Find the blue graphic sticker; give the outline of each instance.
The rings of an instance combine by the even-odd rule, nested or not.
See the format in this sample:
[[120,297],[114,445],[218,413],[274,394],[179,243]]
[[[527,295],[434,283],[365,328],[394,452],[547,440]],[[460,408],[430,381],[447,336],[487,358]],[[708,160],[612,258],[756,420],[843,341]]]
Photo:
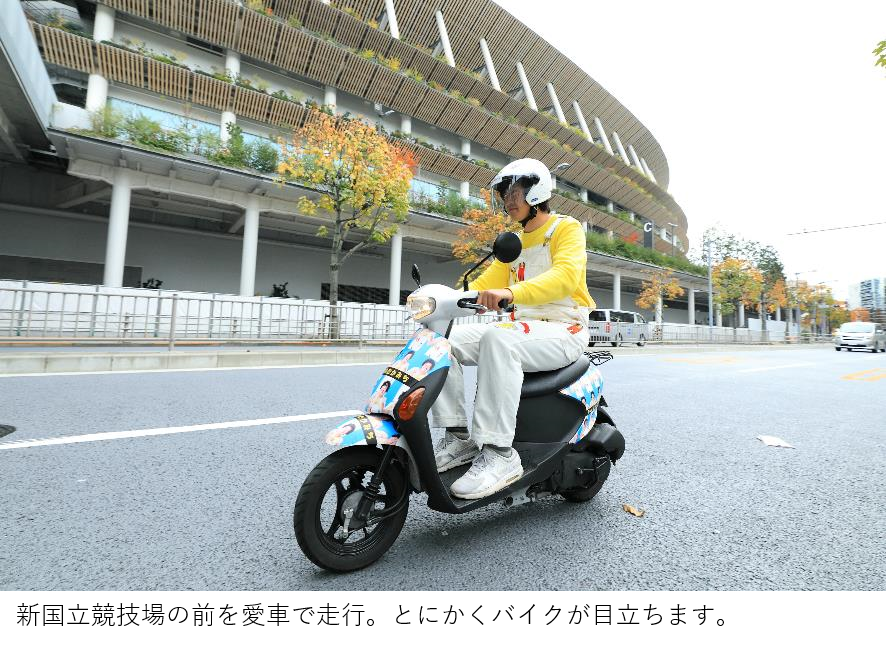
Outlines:
[[383,373],[375,385],[365,409],[369,413],[375,413],[393,416],[394,407],[400,396],[409,390],[413,385],[433,372],[451,365],[450,344],[447,338],[428,329],[422,328],[417,331],[410,341],[397,356],[394,361]]
[[366,415],[361,418],[352,418],[344,422],[329,432],[324,439],[328,445],[339,447],[373,444],[396,444],[399,434],[392,420],[372,415]]
[[594,426],[597,414],[597,405],[602,394],[603,378],[601,372],[592,364],[580,379],[559,392],[581,402],[587,411],[587,415],[569,443],[576,443],[586,436]]

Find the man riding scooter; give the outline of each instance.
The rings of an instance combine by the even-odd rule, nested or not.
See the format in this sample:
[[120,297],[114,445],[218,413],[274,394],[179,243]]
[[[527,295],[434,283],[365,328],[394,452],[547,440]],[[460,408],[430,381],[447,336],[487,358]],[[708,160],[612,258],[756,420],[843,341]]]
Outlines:
[[[541,161],[526,158],[505,165],[492,182],[493,199],[500,199],[510,219],[522,225],[522,253],[510,264],[495,260],[468,288],[479,291],[477,303],[490,310],[499,310],[501,301],[514,305],[510,322],[454,325],[449,338],[453,360],[443,389],[431,410],[437,425],[447,429],[434,450],[438,473],[472,462],[470,469],[450,486],[452,496],[476,500],[497,492],[520,478],[524,471],[518,453],[512,447],[524,373],[556,370],[576,361],[588,344],[587,316],[595,306],[586,286],[586,238],[581,224],[572,217],[551,214],[548,204],[552,187],[551,173]],[[462,366],[478,366],[477,391],[472,425],[469,432],[465,410]]]

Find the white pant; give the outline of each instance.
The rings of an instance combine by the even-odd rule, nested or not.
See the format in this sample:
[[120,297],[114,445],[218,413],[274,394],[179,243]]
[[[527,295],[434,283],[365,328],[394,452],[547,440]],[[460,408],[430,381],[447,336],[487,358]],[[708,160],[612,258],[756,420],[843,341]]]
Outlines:
[[455,325],[450,336],[453,360],[444,387],[431,410],[437,427],[467,427],[464,399],[463,365],[478,365],[477,390],[471,436],[478,445],[489,444],[504,447],[511,446],[515,435],[516,419],[524,372],[548,371],[564,367],[576,361],[588,344],[589,334],[585,326],[573,335],[568,329],[571,324],[533,320],[518,320],[513,322]]

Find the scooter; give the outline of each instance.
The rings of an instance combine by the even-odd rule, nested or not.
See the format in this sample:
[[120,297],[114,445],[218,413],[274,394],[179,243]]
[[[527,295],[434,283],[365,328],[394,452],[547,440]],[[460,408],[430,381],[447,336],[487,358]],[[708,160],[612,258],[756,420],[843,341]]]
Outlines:
[[602,391],[603,380],[597,366],[612,358],[609,352],[588,353],[562,369],[524,374],[513,448],[518,451],[524,470],[522,478],[496,493],[476,501],[451,497],[448,487],[469,469],[468,464],[438,474],[427,414],[442,388],[452,361],[448,338],[454,319],[484,310],[477,302],[478,291],[467,291],[468,276],[492,255],[502,262],[513,262],[521,252],[521,240],[510,231],[497,236],[491,253],[464,275],[464,292],[440,284],[422,286],[418,268],[414,265],[411,273],[419,288],[407,298],[407,309],[420,327],[376,383],[364,413],[346,421],[327,434],[326,443],[339,448],[317,464],[300,487],[294,509],[294,532],[299,546],[310,561],[327,570],[345,573],[366,567],[380,558],[396,540],[405,522],[411,493],[426,492],[430,509],[458,515],[501,501],[509,507],[557,494],[574,503],[589,501],[600,491],[614,463],[624,454],[625,440],[608,413]]

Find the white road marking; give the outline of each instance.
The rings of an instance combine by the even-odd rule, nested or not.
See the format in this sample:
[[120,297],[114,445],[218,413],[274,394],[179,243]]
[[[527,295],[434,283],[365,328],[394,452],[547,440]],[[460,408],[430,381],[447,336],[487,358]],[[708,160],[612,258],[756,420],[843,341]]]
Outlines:
[[[253,366],[181,369],[157,369],[141,370],[97,371],[60,372],[50,373],[24,373],[0,374],[0,378],[25,377],[90,376],[95,375],[113,375],[136,374],[167,373],[194,372],[210,372],[244,370],[271,370],[305,368],[318,368],[341,367],[387,365],[388,362],[376,361],[376,362],[296,365],[280,366]],[[397,355],[393,353],[392,360]]]
[[320,413],[305,414],[292,416],[261,419],[160,428],[98,433],[42,439],[23,440],[12,442],[0,443],[0,450],[8,450],[43,446],[71,444],[107,440],[183,433],[206,430],[217,430],[249,427],[341,417],[353,416],[362,412],[357,410],[346,410]]
[[806,363],[785,364],[781,365],[746,369],[738,370],[737,373],[752,373],[766,371],[785,369],[810,366],[817,364],[810,362],[804,362]]

